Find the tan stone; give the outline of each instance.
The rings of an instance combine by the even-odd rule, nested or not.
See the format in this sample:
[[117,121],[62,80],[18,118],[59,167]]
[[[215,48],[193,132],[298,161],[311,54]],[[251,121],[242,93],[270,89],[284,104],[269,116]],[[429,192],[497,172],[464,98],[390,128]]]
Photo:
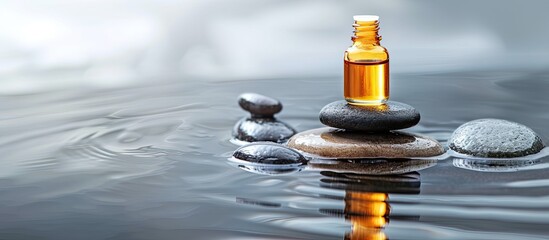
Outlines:
[[303,152],[321,157],[330,158],[403,158],[428,157],[440,155],[444,153],[444,149],[438,141],[429,137],[400,131],[396,131],[381,133],[352,132],[334,128],[325,127],[306,131],[294,135],[288,142],[288,146]]

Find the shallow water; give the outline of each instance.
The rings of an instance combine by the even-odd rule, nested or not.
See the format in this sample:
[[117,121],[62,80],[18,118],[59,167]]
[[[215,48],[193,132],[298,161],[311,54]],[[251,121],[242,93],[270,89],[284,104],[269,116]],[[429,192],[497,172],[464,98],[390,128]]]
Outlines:
[[[513,164],[490,163],[452,158],[436,162],[434,166],[402,176],[382,177],[337,174],[327,170],[307,169],[292,174],[271,176],[250,173],[234,167],[226,160],[237,147],[229,142],[232,125],[247,114],[237,106],[236,97],[243,92],[256,92],[279,98],[284,104],[284,110],[277,116],[300,131],[322,126],[318,120],[318,111],[326,104],[341,98],[342,81],[338,78],[282,79],[211,81],[181,77],[125,89],[64,91],[14,96],[0,96],[0,149],[3,153],[0,174],[0,239],[330,239],[386,237],[392,239],[545,239],[549,233],[549,157]],[[395,75],[391,83],[392,99],[414,105],[422,114],[421,124],[408,130],[428,135],[444,143],[455,128],[467,121],[479,118],[501,118],[525,124],[537,132],[548,143],[549,72],[503,70]],[[390,209],[388,213],[365,213],[360,211],[381,206]]]

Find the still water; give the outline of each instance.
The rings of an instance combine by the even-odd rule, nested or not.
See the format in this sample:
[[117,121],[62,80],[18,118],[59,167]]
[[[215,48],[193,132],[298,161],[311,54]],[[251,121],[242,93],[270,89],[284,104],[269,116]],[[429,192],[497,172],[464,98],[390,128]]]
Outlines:
[[[230,142],[232,125],[247,114],[238,107],[236,97],[243,92],[255,92],[278,98],[284,103],[284,110],[277,116],[300,131],[322,126],[318,120],[318,112],[326,104],[342,98],[342,82],[340,78],[279,79],[212,81],[182,77],[122,89],[65,91],[13,96],[0,96],[0,148],[2,153],[0,173],[0,239],[369,239],[546,239],[549,233],[549,158],[510,164],[490,164],[451,158],[434,162],[424,169],[403,175],[378,177],[361,174],[343,174],[325,170],[311,169],[291,174],[270,176],[247,172],[230,165],[227,159],[237,147]],[[423,114],[420,124],[408,130],[432,136],[445,144],[452,131],[464,122],[479,118],[501,118],[525,124],[535,130],[547,144],[549,137],[549,72],[496,70],[393,75],[391,84],[392,100],[404,102],[416,107]]]

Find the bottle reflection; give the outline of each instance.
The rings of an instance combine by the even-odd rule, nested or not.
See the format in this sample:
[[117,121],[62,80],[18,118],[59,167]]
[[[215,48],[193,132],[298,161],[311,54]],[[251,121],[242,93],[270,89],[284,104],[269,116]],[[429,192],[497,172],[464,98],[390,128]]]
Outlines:
[[[389,239],[384,230],[389,226],[390,219],[395,220],[415,221],[419,220],[419,214],[400,214],[392,208],[389,199],[391,194],[419,194],[421,185],[420,174],[416,172],[437,165],[437,160],[429,159],[350,159],[346,160],[338,159],[311,159],[305,167],[301,166],[271,165],[237,162],[238,167],[254,173],[262,174],[275,175],[298,171],[304,168],[308,170],[319,171],[322,176],[320,180],[320,186],[326,188],[344,190],[344,196],[321,195],[331,199],[341,199],[345,206],[341,209],[318,209],[322,213],[344,218],[351,223],[351,230],[346,233],[344,239],[350,240]],[[236,201],[239,203],[278,208],[282,206],[278,203],[239,197]]]
[[[372,175],[370,171],[347,173],[340,171],[341,167],[334,166],[332,169],[325,168],[331,165],[323,165],[324,170],[332,170],[320,172],[323,177],[321,180],[321,187],[346,190],[343,198],[344,206],[343,210],[325,209],[319,211],[329,214],[334,214],[343,217],[352,224],[351,230],[347,232],[344,239],[348,240],[383,239],[389,239],[384,230],[389,224],[391,218],[395,219],[398,216],[391,216],[391,206],[389,200],[389,195],[394,193],[403,194],[419,194],[421,185],[420,176],[417,171],[437,164],[429,161],[429,164],[418,164],[418,160],[398,160],[398,163],[389,160],[379,163],[385,166],[389,165],[398,166],[393,171],[401,173],[404,167],[412,172],[394,175]],[[406,216],[406,219],[416,219],[420,216]],[[354,170],[362,168],[358,167]]]
[[388,222],[388,218],[390,211],[390,206],[387,202],[388,198],[388,193],[367,193],[346,191],[346,195],[344,200],[345,204],[344,214],[346,219],[352,223],[352,230],[344,238],[350,240],[365,239],[388,239],[382,230]]

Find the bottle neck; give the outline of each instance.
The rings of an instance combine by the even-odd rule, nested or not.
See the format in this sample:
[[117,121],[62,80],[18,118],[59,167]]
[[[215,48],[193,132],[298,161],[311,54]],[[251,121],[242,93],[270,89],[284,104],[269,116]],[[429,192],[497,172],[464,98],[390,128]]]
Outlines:
[[353,24],[354,30],[354,34],[352,38],[354,45],[380,45],[381,36],[378,34],[379,26],[379,21],[357,21]]

